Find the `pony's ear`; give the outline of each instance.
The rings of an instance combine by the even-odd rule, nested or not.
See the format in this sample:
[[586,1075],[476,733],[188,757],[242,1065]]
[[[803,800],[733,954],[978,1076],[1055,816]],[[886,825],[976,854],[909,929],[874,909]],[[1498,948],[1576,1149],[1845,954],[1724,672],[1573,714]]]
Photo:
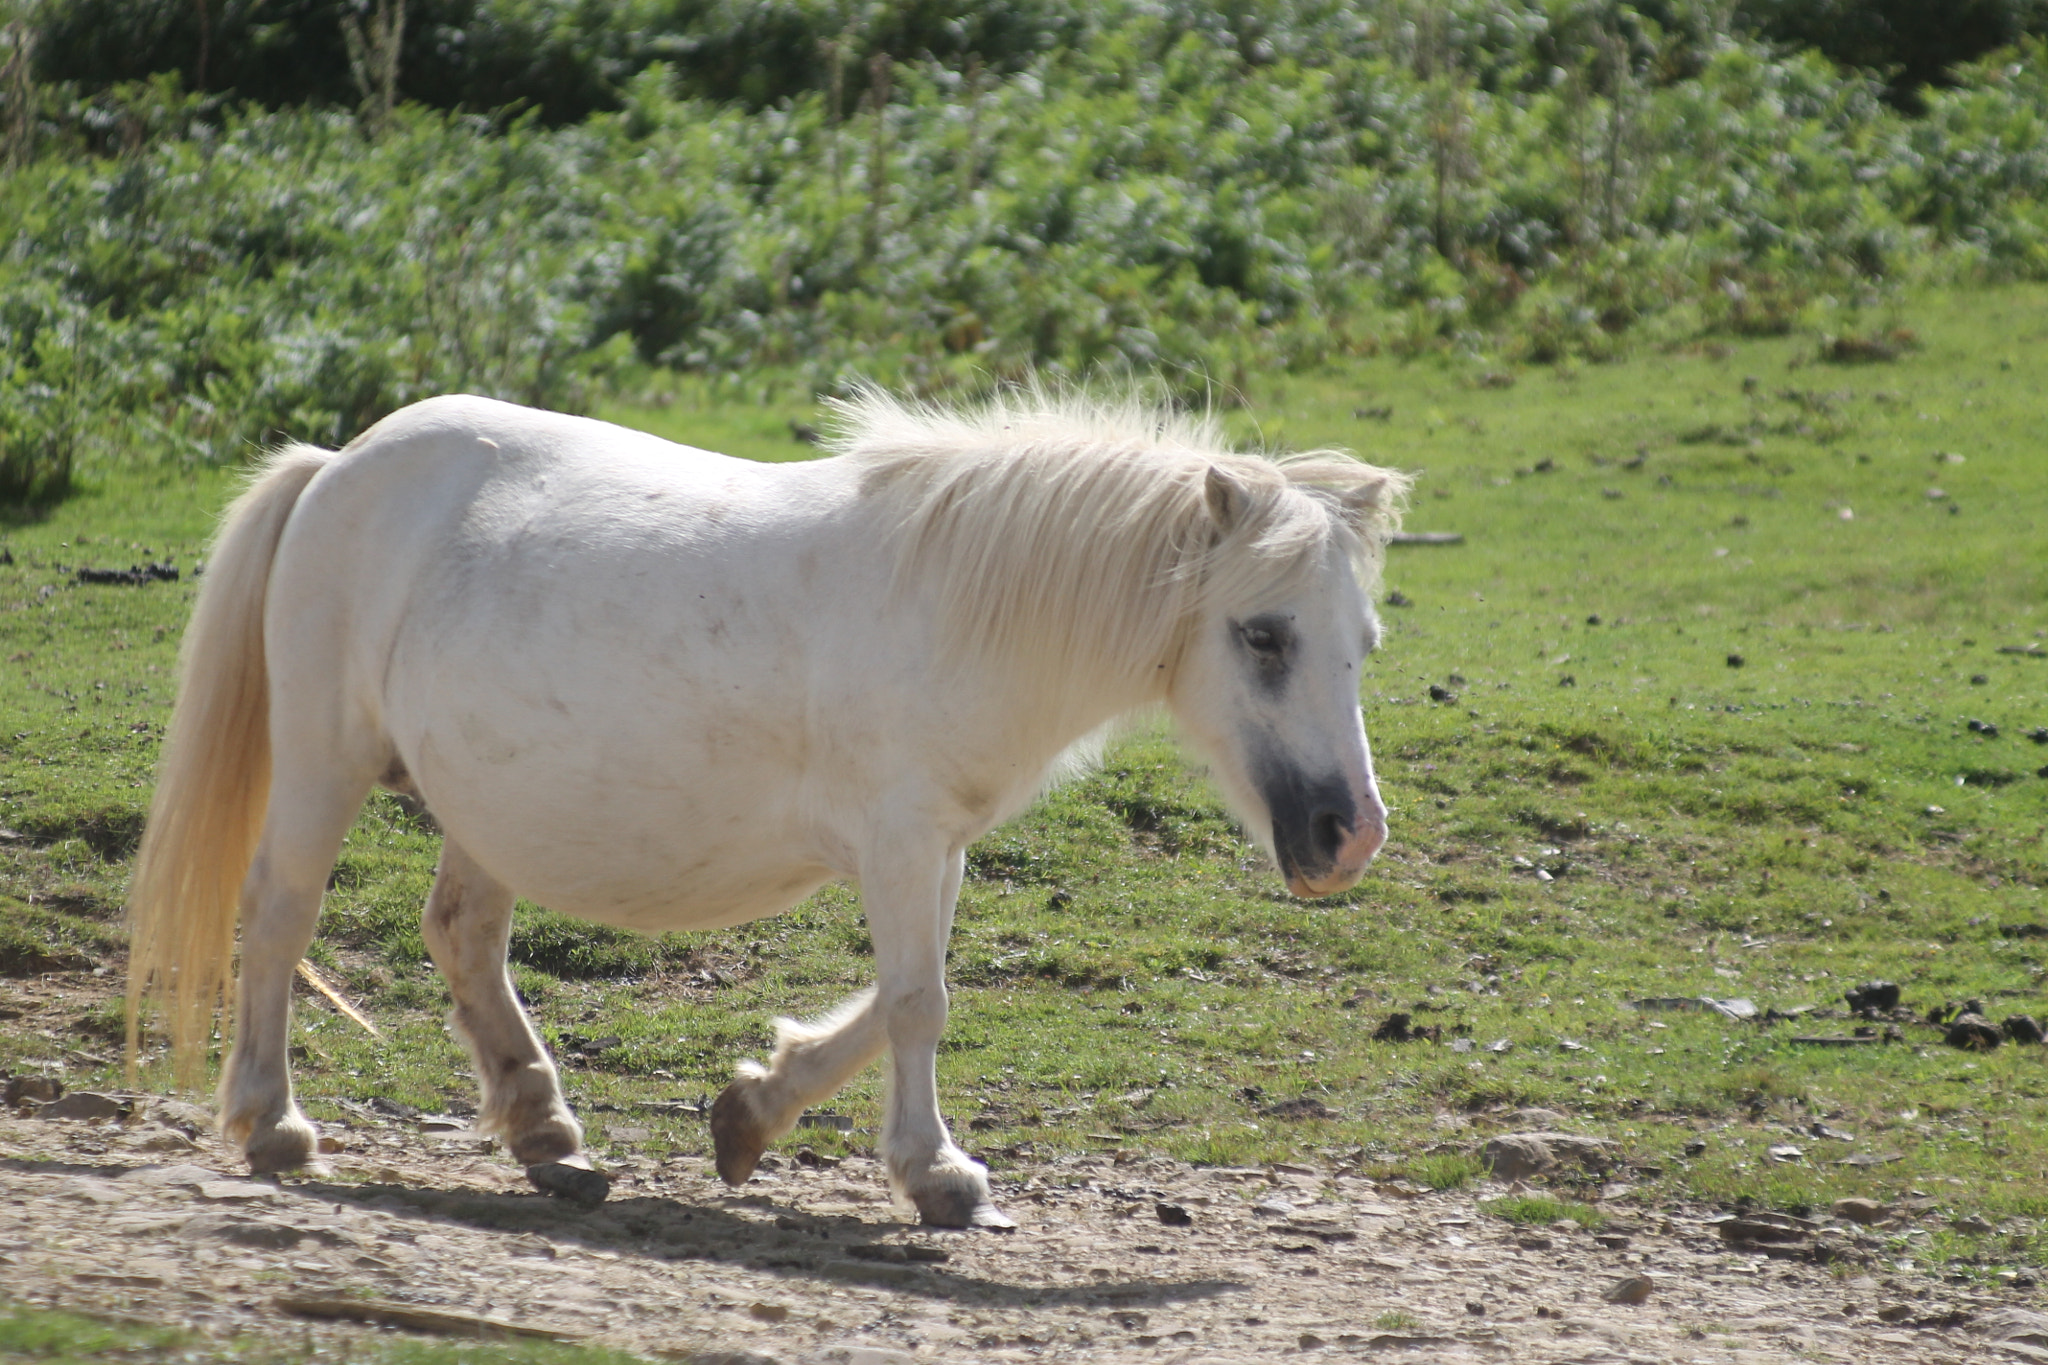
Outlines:
[[1251,507],[1251,495],[1242,483],[1218,466],[1211,465],[1207,471],[1204,484],[1205,503],[1212,519],[1221,532],[1229,534],[1243,522]]
[[1382,470],[1369,480],[1338,493],[1338,500],[1347,518],[1355,525],[1363,527],[1385,509],[1392,477]]

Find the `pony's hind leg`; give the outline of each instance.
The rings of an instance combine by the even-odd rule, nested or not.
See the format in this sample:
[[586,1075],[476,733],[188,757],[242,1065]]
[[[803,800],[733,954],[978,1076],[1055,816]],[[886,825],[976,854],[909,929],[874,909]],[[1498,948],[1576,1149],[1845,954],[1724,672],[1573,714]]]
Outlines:
[[586,1201],[603,1199],[607,1183],[581,1158],[582,1130],[565,1103],[553,1064],[515,995],[506,963],[515,893],[487,873],[453,839],[445,839],[436,879],[423,915],[423,939],[448,984],[454,1004],[450,1022],[470,1051],[482,1091],[477,1127],[501,1138],[538,1187]]
[[286,783],[274,785],[260,842],[243,886],[237,1019],[232,1050],[217,1091],[223,1137],[241,1147],[253,1173],[274,1173],[304,1167],[312,1159],[318,1134],[294,1102],[288,1066],[289,1006],[294,973],[313,938],[328,872],[369,784],[349,784]]

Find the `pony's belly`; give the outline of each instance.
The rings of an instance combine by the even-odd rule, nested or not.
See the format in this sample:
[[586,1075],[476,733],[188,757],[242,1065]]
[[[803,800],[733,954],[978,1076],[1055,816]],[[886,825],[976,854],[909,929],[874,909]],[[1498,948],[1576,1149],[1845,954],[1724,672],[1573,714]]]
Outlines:
[[[642,737],[636,762],[618,736],[547,737],[529,732],[523,752],[509,761],[492,761],[467,744],[428,744],[412,768],[413,779],[444,829],[478,864],[521,896],[566,914],[648,932],[719,927],[781,912],[836,875],[791,818],[795,789],[764,763],[703,765],[700,754],[670,751],[658,726]],[[592,764],[593,753],[608,753],[608,760]]]
[[787,842],[723,841],[715,847],[674,828],[665,842],[655,830],[626,831],[594,829],[559,815],[541,826],[510,817],[481,823],[459,817],[442,821],[450,834],[483,867],[528,900],[579,918],[646,932],[717,928],[769,916],[790,908],[835,876],[833,870],[808,859],[794,858]]

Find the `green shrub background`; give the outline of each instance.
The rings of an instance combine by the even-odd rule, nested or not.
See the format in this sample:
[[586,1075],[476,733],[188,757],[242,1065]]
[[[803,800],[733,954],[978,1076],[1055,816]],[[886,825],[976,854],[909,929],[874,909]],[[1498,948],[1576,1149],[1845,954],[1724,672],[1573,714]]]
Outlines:
[[203,72],[195,6],[178,0],[16,3],[0,86],[0,496],[54,493],[94,460],[226,461],[282,437],[337,443],[406,401],[459,388],[572,411],[679,371],[727,374],[780,365],[821,393],[863,376],[929,393],[976,388],[1031,372],[1158,375],[1174,393],[1228,403],[1250,373],[1306,368],[1346,355],[1450,350],[1537,361],[1609,357],[1630,341],[1785,332],[1818,300],[1880,301],[1901,280],[2041,277],[2048,269],[2042,11],[2018,0],[1933,7],[1886,3],[1375,3],[846,5],[625,0],[412,0],[400,50],[399,107],[382,111],[350,75],[341,0],[212,0]]

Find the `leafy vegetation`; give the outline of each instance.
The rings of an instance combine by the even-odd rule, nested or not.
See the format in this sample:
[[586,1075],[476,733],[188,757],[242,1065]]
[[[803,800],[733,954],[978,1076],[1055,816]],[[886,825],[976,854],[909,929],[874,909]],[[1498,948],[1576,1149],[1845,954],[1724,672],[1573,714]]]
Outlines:
[[[983,6],[945,20],[919,5],[846,13],[830,5],[414,4],[403,68],[468,112],[381,103],[319,86],[306,106],[242,81],[335,61],[336,5],[304,0],[286,14],[222,5],[206,93],[189,94],[176,74],[198,60],[182,30],[208,7],[95,0],[13,24],[0,204],[0,496],[56,494],[77,471],[120,462],[219,463],[281,436],[337,443],[409,399],[454,388],[585,410],[611,392],[666,392],[676,373],[742,377],[769,367],[804,392],[832,392],[856,374],[927,392],[970,389],[1033,372],[1156,375],[1180,397],[1238,402],[1252,376],[1388,352],[1553,362],[1708,336],[1787,334],[1824,306],[1923,278],[2036,278],[2048,269],[2048,145],[2037,39],[1952,70],[1911,117],[1885,103],[1881,78],[1715,26],[1715,6],[1439,4],[1113,7]],[[455,50],[501,83],[468,95],[429,58]],[[555,81],[603,85],[603,95],[550,94]],[[54,77],[28,82],[30,43]]]
[[1561,1221],[1570,1221],[1590,1230],[1596,1230],[1607,1224],[1606,1215],[1596,1207],[1580,1202],[1539,1195],[1515,1195],[1489,1201],[1482,1205],[1486,1212],[1505,1221],[1522,1226],[1549,1226]]

